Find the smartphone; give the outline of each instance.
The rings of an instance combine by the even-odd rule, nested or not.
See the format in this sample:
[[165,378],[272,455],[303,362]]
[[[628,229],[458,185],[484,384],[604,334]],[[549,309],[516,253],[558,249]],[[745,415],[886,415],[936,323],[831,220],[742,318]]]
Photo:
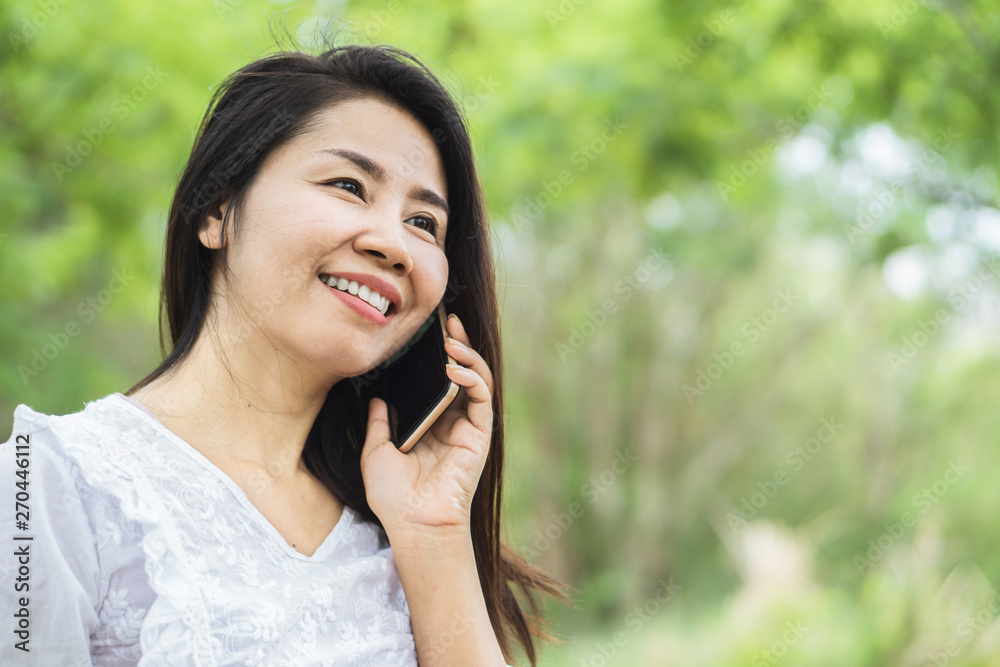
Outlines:
[[362,376],[352,379],[359,396],[378,396],[387,402],[391,441],[403,452],[409,451],[457,396],[459,387],[446,376],[445,366],[453,361],[444,349],[446,313],[442,303],[437,308],[406,344],[378,366]]

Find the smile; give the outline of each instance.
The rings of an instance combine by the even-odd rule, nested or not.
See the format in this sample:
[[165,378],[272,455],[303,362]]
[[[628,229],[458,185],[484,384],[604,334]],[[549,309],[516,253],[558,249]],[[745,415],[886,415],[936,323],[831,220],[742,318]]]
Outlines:
[[320,279],[329,286],[340,291],[355,296],[377,310],[384,316],[391,305],[391,300],[364,284],[360,284],[356,281],[332,275],[320,276]]

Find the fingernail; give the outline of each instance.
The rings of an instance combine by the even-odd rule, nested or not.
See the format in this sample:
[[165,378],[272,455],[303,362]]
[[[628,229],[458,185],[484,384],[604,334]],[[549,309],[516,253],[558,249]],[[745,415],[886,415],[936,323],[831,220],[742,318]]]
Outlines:
[[459,319],[457,315],[454,313],[450,313],[452,314],[449,314],[447,319],[451,320],[452,319],[458,320]]

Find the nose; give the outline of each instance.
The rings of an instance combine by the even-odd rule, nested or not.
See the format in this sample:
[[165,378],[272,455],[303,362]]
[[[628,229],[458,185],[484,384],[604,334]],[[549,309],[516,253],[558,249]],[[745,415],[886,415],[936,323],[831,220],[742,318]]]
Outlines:
[[354,246],[356,251],[376,258],[387,269],[400,276],[408,274],[414,265],[408,249],[406,232],[403,228],[403,224],[398,216],[394,217],[389,215],[372,213],[365,228],[355,239]]

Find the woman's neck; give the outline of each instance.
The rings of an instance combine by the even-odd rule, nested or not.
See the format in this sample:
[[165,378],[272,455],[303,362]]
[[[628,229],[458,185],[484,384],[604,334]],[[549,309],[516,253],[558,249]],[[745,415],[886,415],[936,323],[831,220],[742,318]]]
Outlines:
[[291,361],[272,351],[269,355],[258,354],[248,340],[242,345],[228,345],[224,357],[219,352],[219,341],[216,337],[201,335],[186,358],[165,374],[133,395],[169,429],[200,451],[217,453],[221,447],[238,460],[256,464],[278,478],[289,478],[303,471],[301,455],[307,437],[330,388],[327,384],[308,383]]

